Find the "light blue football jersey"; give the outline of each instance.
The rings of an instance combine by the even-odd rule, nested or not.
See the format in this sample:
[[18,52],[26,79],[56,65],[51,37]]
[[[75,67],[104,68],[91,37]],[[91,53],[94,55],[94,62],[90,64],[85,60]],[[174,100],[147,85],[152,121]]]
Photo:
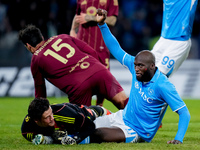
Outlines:
[[168,79],[168,78],[157,69],[155,74],[151,80],[150,82],[146,83],[141,82],[136,79],[135,69],[134,68],[134,61],[135,57],[128,54],[125,54],[124,60],[121,62],[125,64],[124,65],[128,67],[132,75],[132,85],[130,93],[129,100],[124,110],[123,111],[123,119],[126,125],[134,129],[145,141],[150,142],[156,133],[158,129],[164,115],[166,111],[167,106],[169,105],[173,111],[176,111],[185,106],[185,104],[180,97],[176,90],[174,86]]
[[193,25],[195,14],[196,9],[198,1],[199,0],[163,0],[163,14],[162,27],[161,36],[167,39],[182,40],[180,41],[188,40],[191,36]]
[[145,141],[150,142],[156,133],[168,106],[169,105],[173,111],[176,111],[187,105],[182,101],[174,86],[168,79],[168,78],[157,69],[155,74],[152,79],[148,83],[144,83],[137,80],[134,67],[134,63],[135,57],[130,55],[123,50],[120,45],[116,39],[111,33],[107,25],[105,24],[99,27],[102,33],[106,45],[114,57],[123,65],[127,67],[130,71],[132,75],[132,85],[131,90],[129,96],[129,100],[126,106],[123,111],[123,119],[126,125],[130,127],[137,132],[139,136],[145,140]]

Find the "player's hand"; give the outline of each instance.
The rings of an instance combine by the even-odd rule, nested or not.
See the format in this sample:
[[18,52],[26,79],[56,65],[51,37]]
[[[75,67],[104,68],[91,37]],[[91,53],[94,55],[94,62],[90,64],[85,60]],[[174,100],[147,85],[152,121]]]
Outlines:
[[80,13],[80,15],[76,15],[75,21],[80,24],[83,24],[88,22],[87,17],[86,18],[87,14],[83,13]]
[[105,20],[107,16],[107,11],[99,8],[98,10],[97,8],[97,18],[96,16],[97,22],[100,24],[98,25],[103,25]]
[[44,140],[44,136],[41,134],[37,134],[33,140],[32,141],[33,144],[37,145],[42,144]]
[[72,145],[76,144],[76,140],[67,134],[67,131],[64,137],[57,138],[59,139],[57,140],[60,140],[62,145]]
[[178,140],[170,140],[172,141],[168,141],[167,144],[182,144],[182,142]]
[[55,140],[57,140],[65,136],[66,134],[66,132],[64,131],[57,130],[55,131],[54,132],[52,136],[54,139]]
[[63,137],[62,136],[61,143],[63,145],[75,145],[76,144],[76,140],[71,137],[67,135]]
[[41,134],[37,134],[33,140],[32,139],[32,143],[36,145],[43,144],[52,144],[53,143],[53,139],[49,136],[44,136]]

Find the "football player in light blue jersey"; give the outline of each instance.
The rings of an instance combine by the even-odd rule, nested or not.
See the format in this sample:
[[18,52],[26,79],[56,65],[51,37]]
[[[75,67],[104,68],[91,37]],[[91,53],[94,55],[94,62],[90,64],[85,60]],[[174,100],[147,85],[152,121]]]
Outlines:
[[97,16],[97,21],[105,42],[108,48],[112,54],[120,63],[128,68],[132,74],[132,85],[129,100],[124,110],[120,110],[117,112],[106,116],[100,117],[95,120],[96,129],[90,141],[91,142],[124,142],[128,143],[143,142],[151,142],[157,131],[165,113],[168,105],[172,108],[171,109],[179,115],[178,130],[174,139],[167,142],[169,143],[176,144],[182,143],[185,134],[187,130],[190,118],[189,112],[185,104],[178,94],[174,86],[163,73],[160,72],[155,65],[155,57],[153,53],[147,50],[142,51],[135,56],[135,57],[128,54],[121,48],[117,40],[112,34],[104,21],[106,18],[107,14],[106,10],[98,9]]
[[160,38],[154,46],[152,50],[156,58],[156,65],[162,73],[163,73],[168,76],[168,77],[178,69],[182,63],[188,56],[191,46],[191,39],[190,39],[192,31],[196,8],[197,6],[198,0],[163,0],[164,5],[163,6],[163,16],[162,27],[161,36]]

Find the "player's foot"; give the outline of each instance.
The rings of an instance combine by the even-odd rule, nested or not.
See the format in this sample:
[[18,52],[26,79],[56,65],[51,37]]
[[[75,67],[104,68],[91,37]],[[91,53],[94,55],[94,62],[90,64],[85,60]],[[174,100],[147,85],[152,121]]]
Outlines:
[[162,128],[162,123],[161,123],[158,129]]
[[104,111],[103,115],[101,116],[109,115],[113,113],[107,109],[103,107],[101,107]]
[[101,106],[89,106],[89,107],[92,111],[94,113],[95,117],[103,116],[111,114],[112,112]]

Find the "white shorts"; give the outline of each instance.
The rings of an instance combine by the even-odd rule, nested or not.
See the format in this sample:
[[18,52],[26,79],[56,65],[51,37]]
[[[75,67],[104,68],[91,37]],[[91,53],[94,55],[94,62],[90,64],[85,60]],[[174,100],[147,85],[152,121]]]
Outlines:
[[181,41],[165,39],[162,37],[160,37],[160,38],[154,46],[152,50],[152,53],[155,55],[156,59],[156,65],[162,73],[163,73],[168,76],[169,76],[177,70],[185,59],[187,58],[191,47],[191,41],[190,39],[186,41]]
[[126,140],[125,142],[128,143],[132,143],[143,142],[143,141],[139,136],[133,129],[128,126],[125,125],[122,117],[122,111],[124,110],[120,110],[115,113],[112,113],[112,114],[96,118],[96,120],[94,122],[96,126],[96,128],[107,127],[117,127],[119,128],[124,132]]

